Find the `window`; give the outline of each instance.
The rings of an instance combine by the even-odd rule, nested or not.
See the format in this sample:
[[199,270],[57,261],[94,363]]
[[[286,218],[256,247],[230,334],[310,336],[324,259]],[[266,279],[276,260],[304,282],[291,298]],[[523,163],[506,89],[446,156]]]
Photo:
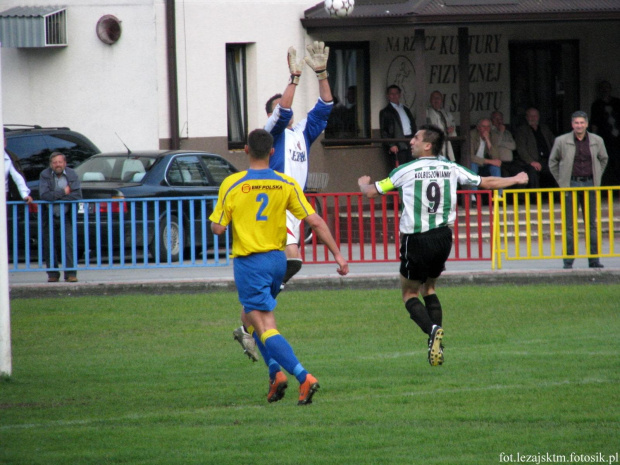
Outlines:
[[329,80],[334,98],[334,106],[325,133],[326,139],[364,139],[370,137],[370,119],[369,110],[370,106],[369,61],[369,46],[367,42],[335,42],[326,44],[330,46],[330,55],[328,64]]
[[246,44],[226,44],[227,97],[228,137],[228,143],[229,149],[243,148],[247,137],[247,96],[246,73]]
[[59,151],[65,154],[67,163],[70,167],[77,165],[96,153],[99,151],[95,150],[87,145],[79,138],[70,134],[55,133],[45,135],[45,141],[48,146],[50,154],[55,151]]
[[219,186],[226,177],[233,173],[230,165],[223,159],[212,157],[207,156],[203,156],[202,160],[212,178],[214,183]]
[[200,162],[199,158],[196,156],[179,156],[174,159],[170,166],[167,177],[171,185],[178,186],[201,186],[210,185],[203,167]]

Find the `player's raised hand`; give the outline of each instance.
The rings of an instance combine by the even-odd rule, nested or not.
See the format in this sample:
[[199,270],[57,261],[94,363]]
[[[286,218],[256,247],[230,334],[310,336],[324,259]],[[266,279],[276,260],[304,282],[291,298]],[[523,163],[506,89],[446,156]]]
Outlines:
[[314,70],[319,80],[327,79],[328,75],[326,68],[329,55],[329,47],[325,46],[324,42],[315,41],[311,44],[307,45],[306,50],[307,50],[307,54],[304,59],[307,65]]
[[292,45],[288,50],[287,59],[289,68],[291,75],[290,82],[295,85],[298,85],[299,79],[301,75],[303,66],[303,60],[297,61],[296,50]]

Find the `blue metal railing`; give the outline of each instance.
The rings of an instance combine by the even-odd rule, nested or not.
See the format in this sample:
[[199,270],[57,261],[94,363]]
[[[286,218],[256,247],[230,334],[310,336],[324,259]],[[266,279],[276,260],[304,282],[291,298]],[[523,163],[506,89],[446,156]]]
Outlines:
[[[27,205],[22,202],[7,202],[7,234],[9,242],[9,271],[20,271],[65,270],[63,257],[73,257],[76,270],[162,267],[225,266],[230,264],[230,241],[228,233],[220,237],[211,234],[208,216],[213,210],[217,197],[187,197],[87,200],[54,203],[39,201]],[[61,263],[56,266],[47,266],[48,262],[53,263],[53,249]]]

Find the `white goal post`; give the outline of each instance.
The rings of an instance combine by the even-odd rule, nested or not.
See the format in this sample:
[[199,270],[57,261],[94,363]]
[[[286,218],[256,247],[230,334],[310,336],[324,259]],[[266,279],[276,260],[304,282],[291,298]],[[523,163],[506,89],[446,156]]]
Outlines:
[[[10,313],[9,285],[8,262],[7,212],[5,186],[4,153],[0,160],[0,181],[1,185],[0,192],[0,376],[10,376],[12,372]],[[3,128],[2,107],[2,82],[1,63],[0,65],[0,127]],[[3,138],[2,145],[2,150],[4,150],[4,134],[2,134]],[[0,46],[0,54],[2,49]]]

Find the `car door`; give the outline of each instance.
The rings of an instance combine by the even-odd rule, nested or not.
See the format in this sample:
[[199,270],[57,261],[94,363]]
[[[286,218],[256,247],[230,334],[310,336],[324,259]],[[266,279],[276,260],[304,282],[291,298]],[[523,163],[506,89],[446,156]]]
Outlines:
[[[178,197],[201,197],[213,191],[217,192],[217,187],[213,186],[204,166],[201,162],[200,155],[195,154],[177,155],[169,165],[167,175],[167,179],[172,188],[173,196]],[[193,243],[197,246],[202,245],[204,239],[211,235],[207,227],[206,219],[209,215],[210,205],[202,200],[183,200],[182,209],[180,213],[176,205],[171,207],[177,219],[183,218],[182,224],[186,245]]]

